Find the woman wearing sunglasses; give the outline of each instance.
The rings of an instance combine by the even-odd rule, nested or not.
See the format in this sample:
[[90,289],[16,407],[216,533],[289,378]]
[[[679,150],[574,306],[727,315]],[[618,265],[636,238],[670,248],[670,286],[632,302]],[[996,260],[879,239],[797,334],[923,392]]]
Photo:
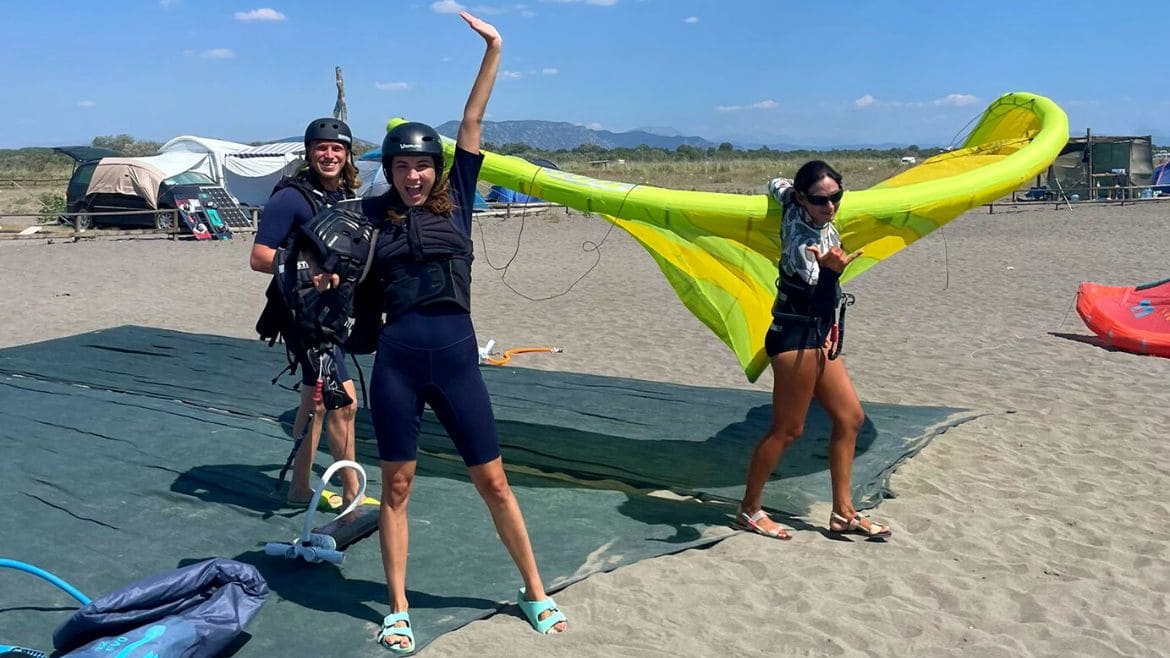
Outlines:
[[833,421],[829,445],[829,462],[833,503],[828,530],[834,534],[857,534],[869,538],[887,538],[891,533],[889,528],[857,513],[851,497],[851,473],[857,436],[865,415],[843,361],[835,357],[839,337],[836,319],[842,296],[838,277],[861,252],[847,254],[842,250],[840,236],[833,222],[844,194],[841,175],[824,161],[814,160],[802,165],[791,182],[775,178],[768,187],[783,208],[778,290],[773,310],[773,322],[764,341],[774,375],[772,418],[770,427],[754,448],[747,474],[746,488],[734,524],[739,528],[776,539],[789,540],[792,535],[760,509],[763,486],[773,474],[786,448],[802,434],[809,405],[815,396]]

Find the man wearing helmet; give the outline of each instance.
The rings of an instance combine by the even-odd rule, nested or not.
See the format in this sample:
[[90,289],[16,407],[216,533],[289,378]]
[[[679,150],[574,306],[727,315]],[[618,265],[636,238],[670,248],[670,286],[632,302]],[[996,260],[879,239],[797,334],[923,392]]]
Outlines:
[[[304,136],[306,164],[293,176],[287,177],[278,183],[264,208],[250,257],[250,265],[253,270],[269,274],[274,273],[277,248],[288,243],[298,228],[304,226],[320,211],[341,201],[354,198],[360,182],[352,154],[352,134],[346,122],[327,117],[313,120],[307,127]],[[311,499],[314,490],[309,479],[323,424],[327,423],[329,450],[334,459],[354,459],[356,400],[354,385],[345,367],[344,354],[340,347],[333,346],[332,360],[337,370],[337,377],[349,398],[350,404],[326,412],[324,402],[315,394],[319,367],[309,359],[303,346],[297,345],[293,355],[303,372],[300,402],[293,430],[293,437],[301,437],[310,422],[306,439],[296,454],[292,480],[287,497],[290,503],[305,503]],[[349,502],[357,494],[357,475],[350,469],[341,469],[344,502]],[[287,335],[293,329],[287,326],[280,329]]]

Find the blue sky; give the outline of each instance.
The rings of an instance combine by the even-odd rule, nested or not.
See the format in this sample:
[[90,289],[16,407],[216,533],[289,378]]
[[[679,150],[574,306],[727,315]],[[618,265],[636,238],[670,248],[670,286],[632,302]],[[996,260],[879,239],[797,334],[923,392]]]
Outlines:
[[274,0],[121,0],[105,3],[7,2],[0,30],[0,84],[7,100],[0,109],[0,148],[88,143],[94,136],[124,133],[159,142],[184,133],[249,142],[299,134],[311,118],[331,114],[335,99],[334,66],[344,68],[350,122],[359,137],[378,142],[388,118],[399,115],[435,124],[458,118],[482,53],[482,41],[454,13],[463,7],[496,24],[504,38],[504,56],[487,119],[564,121],[617,131],[657,127],[718,141],[823,145],[864,143],[947,144],[994,98],[1008,91],[1030,91],[1053,98],[1069,115],[1072,133],[1170,135],[1170,85],[1165,84],[1158,41],[1170,22],[1170,2],[1137,0],[1108,17],[1109,6],[1078,0],[1063,2],[933,0],[788,2],[784,0],[531,0],[489,3],[385,1],[281,2]]

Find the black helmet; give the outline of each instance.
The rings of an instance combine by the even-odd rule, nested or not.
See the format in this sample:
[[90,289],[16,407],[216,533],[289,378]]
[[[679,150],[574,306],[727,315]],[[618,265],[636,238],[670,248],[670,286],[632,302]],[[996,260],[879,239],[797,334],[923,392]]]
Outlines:
[[333,141],[343,143],[346,147],[347,151],[352,150],[352,133],[347,124],[339,119],[326,117],[313,120],[307,127],[304,136],[304,144],[307,152],[310,148],[311,141]]
[[439,134],[432,128],[425,124],[417,122],[406,122],[396,126],[387,133],[382,143],[381,156],[383,166],[388,172],[391,167],[392,159],[396,156],[430,156],[434,160],[436,171],[441,175],[444,163],[444,158],[442,142]]

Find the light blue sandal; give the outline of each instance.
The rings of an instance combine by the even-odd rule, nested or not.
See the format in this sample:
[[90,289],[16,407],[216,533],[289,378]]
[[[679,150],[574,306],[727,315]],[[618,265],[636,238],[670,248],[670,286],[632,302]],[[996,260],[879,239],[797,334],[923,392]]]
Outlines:
[[[379,645],[397,655],[407,655],[413,653],[415,649],[415,642],[408,612],[401,612],[388,615],[384,618],[381,629],[376,637]],[[405,637],[409,642],[409,646],[405,647],[400,644],[391,645],[386,643],[386,640],[396,636]],[[403,620],[407,625],[399,628],[394,625]]]
[[[518,595],[518,605],[533,628],[539,633],[548,634],[557,623],[567,622],[567,618],[558,608],[552,597],[548,596],[540,601],[528,601],[525,597],[525,587],[520,587]],[[552,614],[543,619],[539,618],[548,610],[553,610]]]

